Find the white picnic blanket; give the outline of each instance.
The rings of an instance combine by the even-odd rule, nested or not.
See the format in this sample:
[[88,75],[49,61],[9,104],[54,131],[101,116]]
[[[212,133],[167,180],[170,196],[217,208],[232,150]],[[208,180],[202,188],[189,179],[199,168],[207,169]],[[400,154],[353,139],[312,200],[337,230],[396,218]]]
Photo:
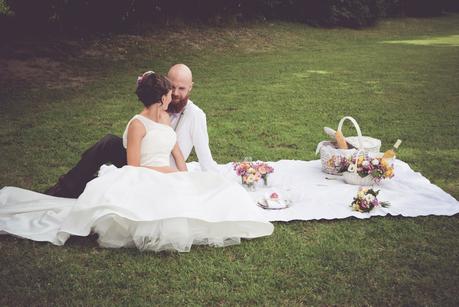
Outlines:
[[[410,217],[432,215],[445,215],[449,216],[459,213],[459,202],[437,186],[432,184],[419,173],[413,171],[408,164],[398,160],[395,161],[395,177],[382,183],[377,189],[381,189],[378,197],[380,201],[388,201],[392,204],[387,208],[378,207],[369,213],[363,213],[352,211],[350,205],[357,193],[359,186],[345,184],[341,178],[325,179],[329,176],[321,171],[320,161],[304,161],[282,160],[277,162],[268,162],[274,169],[274,173],[270,175],[269,181],[271,186],[267,188],[260,187],[253,192],[249,192],[254,201],[254,206],[266,194],[276,192],[284,198],[291,200],[291,204],[288,208],[277,210],[261,209],[257,211],[265,215],[265,219],[271,221],[310,220],[331,219],[340,219],[349,217],[368,218],[372,216],[399,215]],[[57,235],[61,230],[62,224],[78,200],[54,197],[23,189],[12,187],[4,187],[0,192],[0,235],[8,233],[38,241],[48,241],[60,246],[64,241]],[[219,170],[223,176],[240,183],[240,178],[235,173],[231,163],[219,166]],[[190,171],[200,171],[199,163],[194,162],[188,164]]]
[[[378,196],[379,201],[389,201],[391,205],[387,208],[378,207],[367,213],[353,212],[350,206],[360,187],[347,184],[339,177],[326,174],[321,171],[320,160],[307,161],[291,160],[281,160],[277,162],[268,162],[274,169],[274,173],[269,175],[269,187],[265,188],[260,184],[255,191],[250,192],[254,200],[258,200],[268,193],[277,192],[291,199],[292,203],[289,208],[278,210],[265,210],[266,215],[270,221],[277,221],[335,219],[340,219],[353,216],[361,219],[373,216],[400,215],[407,217],[434,215],[444,215],[449,216],[459,213],[459,202],[453,197],[432,183],[418,172],[413,171],[408,164],[400,160],[394,160],[395,176],[391,179],[373,187],[381,191]],[[222,174],[240,183],[240,178],[235,173],[231,163],[219,165],[219,169]],[[191,171],[199,169],[199,164],[195,162],[188,164]]]

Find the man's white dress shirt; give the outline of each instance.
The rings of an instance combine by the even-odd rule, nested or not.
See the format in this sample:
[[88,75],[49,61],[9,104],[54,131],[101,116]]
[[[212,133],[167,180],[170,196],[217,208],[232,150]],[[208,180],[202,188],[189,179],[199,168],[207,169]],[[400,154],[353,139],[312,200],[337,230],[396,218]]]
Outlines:
[[[190,154],[193,147],[194,147],[198,160],[203,171],[212,171],[217,172],[217,163],[213,160],[209,145],[209,139],[207,129],[206,116],[204,112],[189,99],[182,113],[172,114],[171,117],[171,125],[177,133],[177,141],[185,160],[186,161]],[[176,167],[175,161],[171,155],[171,166]]]

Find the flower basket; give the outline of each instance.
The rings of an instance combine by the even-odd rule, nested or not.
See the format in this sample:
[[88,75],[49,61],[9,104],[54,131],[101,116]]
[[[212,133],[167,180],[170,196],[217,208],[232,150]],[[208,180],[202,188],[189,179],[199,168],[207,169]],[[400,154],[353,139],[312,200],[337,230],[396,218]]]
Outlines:
[[358,174],[353,172],[349,172],[347,171],[343,173],[343,179],[347,184],[365,186],[371,186],[377,183],[373,176],[369,175],[362,177]]
[[363,151],[359,151],[350,159],[348,168],[343,174],[343,179],[345,183],[363,186],[371,186],[379,183],[384,179],[394,177],[394,169],[392,163],[382,157],[373,157]]

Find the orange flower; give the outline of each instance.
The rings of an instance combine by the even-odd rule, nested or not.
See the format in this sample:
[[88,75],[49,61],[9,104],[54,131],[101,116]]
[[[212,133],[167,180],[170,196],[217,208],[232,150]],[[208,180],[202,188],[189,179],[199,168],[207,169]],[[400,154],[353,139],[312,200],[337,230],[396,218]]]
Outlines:
[[381,163],[382,167],[387,169],[388,168],[390,167],[389,164],[386,159],[381,159]]
[[394,172],[393,168],[390,168],[390,167],[385,171],[384,175],[386,178],[390,178],[393,177],[394,173]]

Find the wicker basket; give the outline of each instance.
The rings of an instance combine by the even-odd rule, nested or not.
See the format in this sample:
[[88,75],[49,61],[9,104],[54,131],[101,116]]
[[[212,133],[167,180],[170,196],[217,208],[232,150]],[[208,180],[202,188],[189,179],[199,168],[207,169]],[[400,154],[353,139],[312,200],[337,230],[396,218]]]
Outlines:
[[344,182],[348,184],[354,185],[367,186],[372,186],[376,184],[377,182],[373,176],[369,175],[362,177],[356,172],[358,171],[351,172],[347,171],[342,174]]
[[370,175],[364,176],[366,177],[361,177],[359,174],[351,172],[345,172],[344,171],[343,176],[344,181],[348,184],[364,186],[371,186],[375,184],[376,182],[372,176]]
[[325,173],[336,175],[341,173],[346,170],[342,168],[342,163],[345,159],[348,160],[358,151],[355,149],[340,149],[336,148],[334,144],[328,141],[323,142],[319,143],[318,147],[318,152],[320,152],[320,156],[322,169]]
[[358,149],[338,149],[333,142],[325,141],[319,143],[316,150],[316,154],[320,153],[322,169],[325,173],[336,175],[346,170],[342,168],[340,163],[345,159],[349,160],[357,151],[370,152],[379,152],[381,144],[380,140],[365,136],[362,136],[360,127],[355,119],[349,116],[345,116],[340,121],[338,125],[337,131],[341,131],[345,120],[349,120],[354,126],[358,135],[355,137],[347,137],[346,141]]

